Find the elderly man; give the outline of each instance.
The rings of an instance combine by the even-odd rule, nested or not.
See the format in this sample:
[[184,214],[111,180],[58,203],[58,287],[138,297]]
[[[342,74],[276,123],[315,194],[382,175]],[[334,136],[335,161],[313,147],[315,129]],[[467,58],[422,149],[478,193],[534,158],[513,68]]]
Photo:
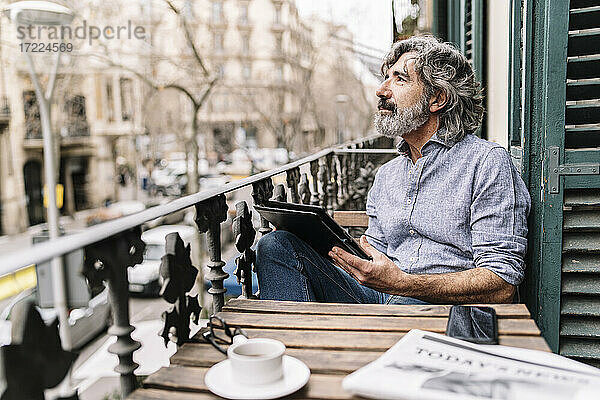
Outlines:
[[516,288],[523,280],[528,216],[530,197],[506,150],[498,145],[476,137],[473,133],[480,125],[484,110],[479,85],[466,58],[452,46],[430,37],[414,37],[395,44],[383,60],[382,70],[385,79],[375,94],[380,98],[374,126],[382,135],[400,139],[397,146],[400,155],[379,169],[367,199],[368,230],[359,243],[373,260],[367,261],[352,255],[339,248],[333,248],[328,258],[323,257],[291,233],[283,231],[272,232],[259,241],[257,249],[257,272],[262,299],[356,303],[407,304],[438,303],[499,303],[512,301]]

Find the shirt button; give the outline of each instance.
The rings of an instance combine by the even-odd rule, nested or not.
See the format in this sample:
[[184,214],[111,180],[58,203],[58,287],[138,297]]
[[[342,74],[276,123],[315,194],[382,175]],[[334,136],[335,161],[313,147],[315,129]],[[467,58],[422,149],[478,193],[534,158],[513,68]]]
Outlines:
[[411,204],[411,199],[407,199],[406,203],[407,201],[407,204]]
[[412,262],[416,261],[417,259],[417,257],[411,257],[408,259]]
[[415,231],[412,229],[410,229],[409,232],[412,236],[413,235],[415,234]]

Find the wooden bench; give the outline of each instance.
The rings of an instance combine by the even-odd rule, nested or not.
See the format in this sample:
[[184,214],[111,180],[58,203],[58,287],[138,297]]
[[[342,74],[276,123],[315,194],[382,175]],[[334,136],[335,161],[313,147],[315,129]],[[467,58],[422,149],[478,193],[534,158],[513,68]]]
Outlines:
[[368,227],[368,217],[365,211],[334,211],[333,217],[336,222],[343,227],[359,227],[364,228]]

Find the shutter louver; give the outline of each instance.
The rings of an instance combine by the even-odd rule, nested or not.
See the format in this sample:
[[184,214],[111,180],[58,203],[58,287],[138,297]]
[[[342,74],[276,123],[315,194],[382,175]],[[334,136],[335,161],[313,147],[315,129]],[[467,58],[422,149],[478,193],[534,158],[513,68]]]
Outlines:
[[[600,367],[600,190],[596,188],[566,189],[564,197],[562,275],[560,333],[560,354]],[[565,157],[590,150],[600,151],[600,0],[572,0],[570,4],[566,96],[567,100],[565,112]]]

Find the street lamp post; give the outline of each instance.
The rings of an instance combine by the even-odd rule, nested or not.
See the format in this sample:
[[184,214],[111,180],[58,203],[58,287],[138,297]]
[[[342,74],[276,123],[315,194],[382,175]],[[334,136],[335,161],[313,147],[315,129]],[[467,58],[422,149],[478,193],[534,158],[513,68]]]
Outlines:
[[[47,88],[44,92],[37,76],[32,58],[27,50],[25,54],[40,110],[41,127],[43,138],[43,147],[45,178],[48,198],[47,219],[50,240],[58,238],[60,234],[59,230],[58,211],[56,200],[56,180],[54,150],[53,138],[51,130],[50,108],[61,52],[57,51],[54,60],[54,64],[51,68]],[[11,4],[4,9],[4,14],[19,26],[36,25],[57,26],[70,24],[73,18],[73,12],[64,6],[46,1],[20,1]],[[72,346],[68,328],[68,314],[66,298],[65,276],[61,257],[54,257],[52,261],[53,291],[54,305],[59,317],[59,328],[62,345],[65,350],[71,350]]]

